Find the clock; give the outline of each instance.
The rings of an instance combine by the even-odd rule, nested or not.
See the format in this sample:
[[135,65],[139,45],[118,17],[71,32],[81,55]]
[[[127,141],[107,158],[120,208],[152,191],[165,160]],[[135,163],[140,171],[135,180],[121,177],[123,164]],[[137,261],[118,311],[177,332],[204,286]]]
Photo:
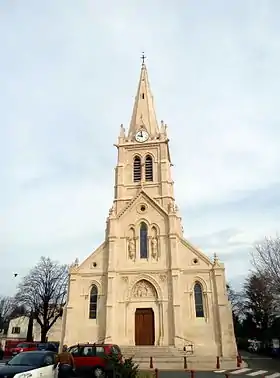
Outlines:
[[135,138],[136,141],[141,143],[147,141],[149,137],[149,136],[148,132],[144,130],[141,130],[136,133]]

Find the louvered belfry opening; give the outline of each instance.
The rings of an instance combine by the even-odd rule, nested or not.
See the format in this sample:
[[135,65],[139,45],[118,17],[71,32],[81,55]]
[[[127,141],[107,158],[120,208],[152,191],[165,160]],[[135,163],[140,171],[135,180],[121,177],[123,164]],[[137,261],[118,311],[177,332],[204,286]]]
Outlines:
[[153,181],[153,161],[151,156],[149,155],[148,155],[145,160],[145,180],[148,181]]
[[134,182],[140,182],[141,180],[141,160],[139,156],[137,156],[134,158],[133,171],[133,176]]

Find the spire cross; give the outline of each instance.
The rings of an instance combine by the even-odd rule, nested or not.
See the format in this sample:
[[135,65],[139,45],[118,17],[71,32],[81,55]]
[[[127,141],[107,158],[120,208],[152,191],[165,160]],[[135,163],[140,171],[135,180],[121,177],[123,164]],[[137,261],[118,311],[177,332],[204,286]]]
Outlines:
[[146,56],[144,54],[144,52],[143,52],[141,57],[142,61],[142,65],[146,64],[145,63]]

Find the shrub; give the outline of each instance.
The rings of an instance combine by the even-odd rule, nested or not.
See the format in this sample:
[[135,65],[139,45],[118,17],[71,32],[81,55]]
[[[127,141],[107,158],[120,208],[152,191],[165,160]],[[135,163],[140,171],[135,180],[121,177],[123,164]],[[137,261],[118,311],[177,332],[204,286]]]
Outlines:
[[106,357],[108,361],[108,367],[109,369],[114,371],[115,373],[115,377],[118,378],[137,378],[138,376],[139,370],[139,366],[134,362],[132,358],[125,359],[121,362],[117,355],[111,354]]

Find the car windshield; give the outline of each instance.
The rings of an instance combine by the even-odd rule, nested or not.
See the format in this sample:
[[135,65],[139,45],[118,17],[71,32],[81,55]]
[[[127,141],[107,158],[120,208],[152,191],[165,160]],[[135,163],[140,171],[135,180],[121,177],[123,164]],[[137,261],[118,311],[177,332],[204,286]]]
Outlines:
[[23,352],[12,358],[8,363],[8,365],[19,366],[41,366],[42,364],[43,359],[44,355],[40,353],[35,353],[29,352],[25,353]]
[[39,344],[38,345],[38,349],[46,349],[47,348],[47,344],[45,343],[41,343]]
[[25,343],[21,343],[16,346],[19,348],[28,348],[29,344]]

